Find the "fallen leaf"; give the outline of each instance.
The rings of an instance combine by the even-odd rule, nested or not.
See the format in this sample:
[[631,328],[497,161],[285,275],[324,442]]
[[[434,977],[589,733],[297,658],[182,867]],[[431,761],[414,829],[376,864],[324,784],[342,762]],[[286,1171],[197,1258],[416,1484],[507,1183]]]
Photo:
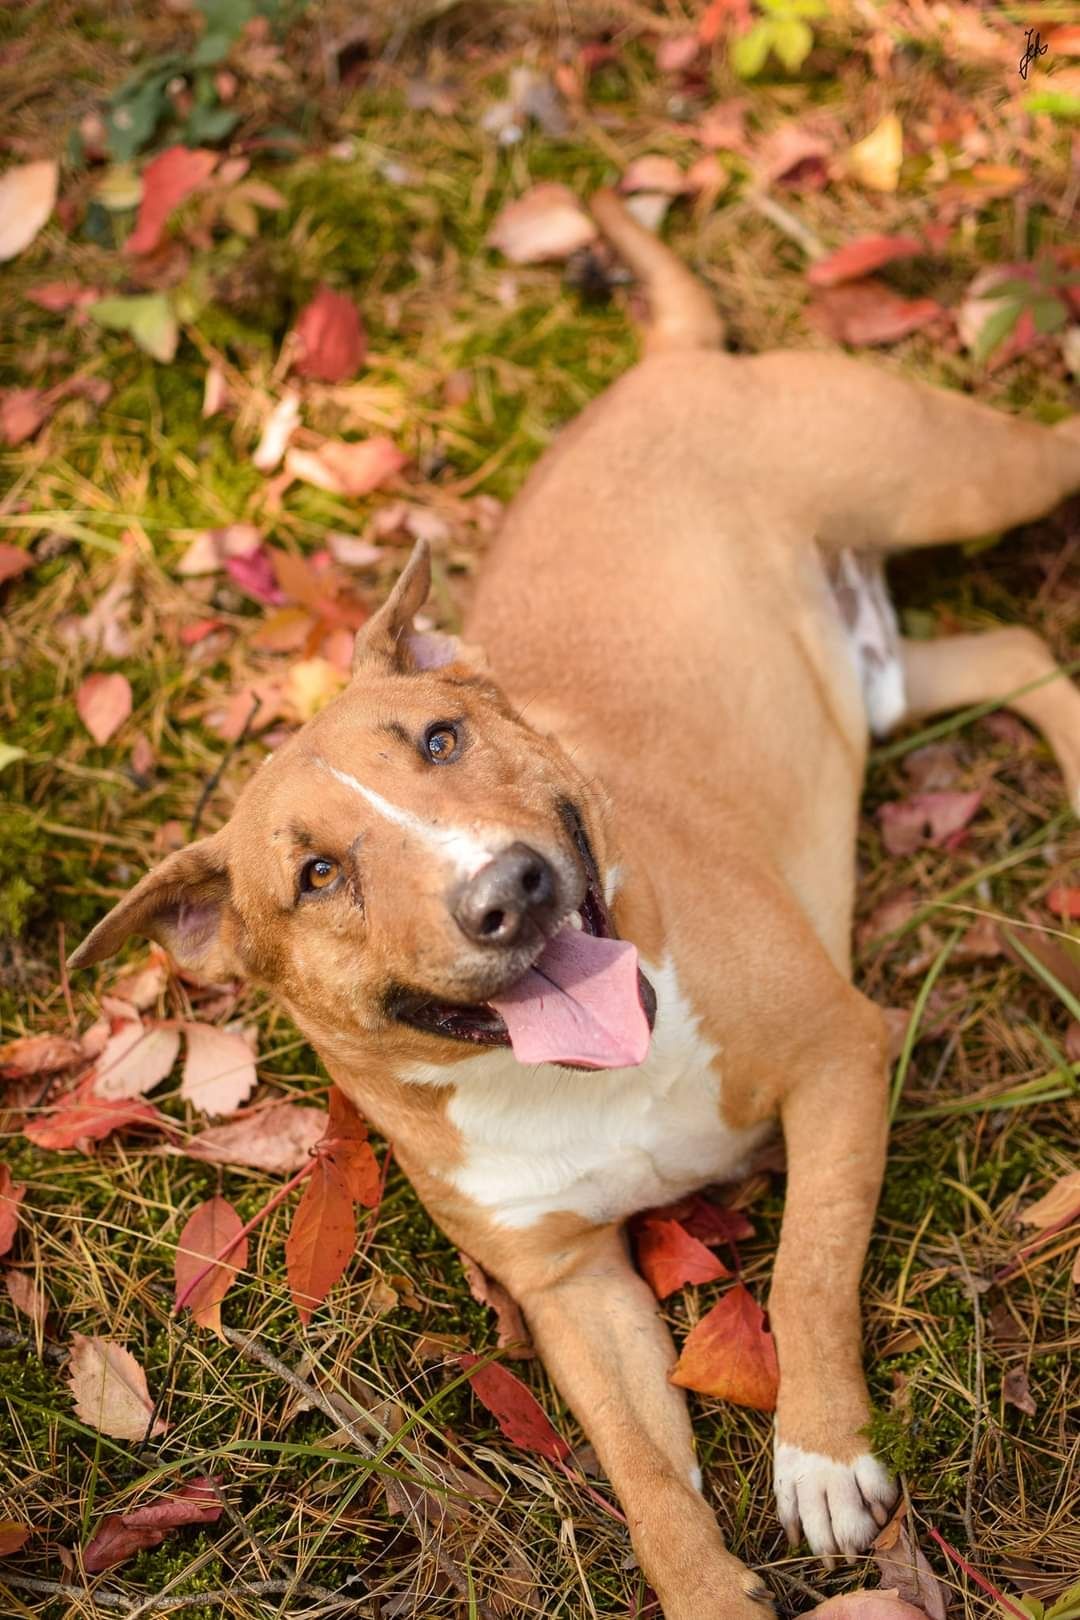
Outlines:
[[925,250],[919,240],[910,236],[872,235],[858,238],[811,264],[807,272],[807,280],[814,286],[829,287],[860,278],[894,261],[921,255]]
[[902,1600],[916,1604],[932,1620],[945,1620],[948,1600],[945,1589],[938,1580],[924,1555],[915,1543],[903,1518],[903,1507],[883,1528],[872,1544],[870,1552],[880,1574],[883,1586],[896,1592]]
[[92,1073],[84,1079],[42,1118],[25,1125],[24,1135],[37,1146],[60,1151],[75,1148],[85,1152],[84,1143],[103,1138],[116,1130],[132,1125],[146,1126],[167,1130],[170,1123],[148,1103],[140,1099],[103,1099],[94,1094]]
[[58,177],[58,164],[52,160],[42,160],[8,169],[0,178],[0,262],[6,262],[25,250],[34,240],[52,213],[56,200]]
[[1037,1413],[1037,1405],[1031,1393],[1027,1373],[1023,1366],[1017,1365],[1007,1369],[1002,1381],[1002,1392],[1004,1400],[1029,1416],[1034,1417]]
[[285,597],[277,582],[272,560],[266,547],[261,545],[252,551],[225,557],[225,568],[230,580],[249,597],[266,605],[279,606],[284,603]]
[[459,1363],[466,1372],[475,1395],[495,1418],[502,1433],[514,1443],[554,1463],[560,1463],[570,1456],[570,1447],[556,1431],[534,1395],[511,1371],[495,1362],[482,1365],[479,1356],[468,1354],[459,1357]]
[[1030,263],[991,265],[978,272],[968,287],[955,315],[957,331],[964,348],[994,371],[1035,346],[1039,338],[1032,311],[1025,300],[1019,300],[994,291],[1009,282],[1024,282],[1034,288],[1038,273]]
[[269,412],[265,420],[260,439],[252,458],[254,466],[261,472],[268,473],[274,470],[282,460],[289,442],[300,420],[300,397],[294,390],[287,390]]
[[789,121],[773,130],[758,147],[754,155],[754,162],[761,182],[766,185],[782,184],[791,189],[821,189],[828,182],[828,161],[831,149],[829,143],[823,136]]
[[366,356],[366,338],[357,307],[348,296],[322,285],[300,314],[292,333],[297,347],[292,369],[300,376],[332,384],[343,382],[356,375]]
[[12,1519],[0,1519],[0,1558],[7,1558],[19,1551],[28,1539],[31,1533],[30,1528]]
[[323,656],[291,662],[285,682],[285,695],[296,719],[303,723],[310,719],[339,694],[348,681],[349,675]]
[[[68,1384],[75,1401],[75,1413],[81,1420],[100,1432],[117,1439],[143,1441],[153,1410],[145,1373],[133,1355],[125,1348],[102,1337],[87,1337],[75,1332],[72,1339]],[[150,1431],[151,1438],[166,1432],[167,1423],[157,1416]]]
[[24,295],[26,299],[41,308],[53,313],[63,313],[73,309],[82,309],[88,304],[98,301],[102,297],[101,289],[74,282],[55,281],[27,289]]
[[176,1027],[163,1023],[143,1023],[127,1020],[109,1039],[95,1068],[92,1086],[97,1097],[109,1099],[139,1097],[149,1091],[170,1073],[180,1050],[180,1032]]
[[204,1113],[215,1115],[231,1114],[244,1102],[257,1083],[253,1042],[248,1033],[189,1021],[183,1025],[186,1042],[186,1055],[179,1095]]
[[325,542],[333,558],[345,567],[356,568],[369,568],[380,562],[384,555],[383,551],[371,541],[347,534],[331,531],[325,535]]
[[287,1276],[292,1299],[303,1325],[307,1326],[313,1312],[345,1273],[355,1247],[355,1224],[352,1196],[342,1171],[327,1155],[317,1154],[314,1168],[293,1218],[285,1247]]
[[329,1117],[324,1110],[285,1102],[263,1109],[220,1126],[211,1127],[191,1139],[180,1151],[186,1156],[213,1163],[254,1168],[270,1174],[288,1175],[296,1172],[306,1163],[316,1144],[325,1133]]
[[128,333],[142,350],[161,363],[169,363],[174,358],[179,340],[179,326],[173,306],[165,293],[157,292],[143,295],[108,297],[88,306],[87,314],[101,325],[109,329]]
[[811,1616],[826,1620],[927,1620],[925,1611],[903,1600],[895,1590],[882,1591],[856,1590],[832,1598],[804,1612],[804,1620]]
[[982,791],[976,790],[969,792],[946,792],[915,795],[908,800],[888,802],[879,807],[878,813],[884,847],[890,854],[903,855],[925,847],[955,847],[959,835],[970,823],[982,802]]
[[896,113],[888,113],[864,139],[854,145],[847,154],[847,168],[852,177],[869,189],[891,193],[897,189],[903,156],[903,138],[901,122]]
[[670,1379],[675,1385],[767,1412],[775,1409],[778,1386],[778,1365],[773,1338],[766,1325],[764,1314],[744,1285],[736,1282],[689,1334]]
[[329,1113],[325,1136],[320,1145],[320,1152],[335,1166],[352,1200],[369,1208],[377,1207],[381,1194],[381,1177],[378,1163],[367,1137],[367,1127],[362,1117],[348,1098],[337,1086],[331,1086],[329,1092]]
[[835,341],[855,346],[888,345],[940,319],[945,312],[935,299],[927,298],[911,300],[902,297],[877,278],[867,278],[861,281],[819,290],[807,307],[807,320]]
[[691,1235],[707,1245],[722,1243],[733,1244],[753,1236],[756,1229],[742,1211],[717,1204],[700,1193],[693,1193],[671,1205],[642,1211],[643,1219],[657,1218],[677,1221]]
[[83,1565],[88,1572],[97,1573],[117,1565],[141,1550],[159,1545],[171,1530],[187,1525],[215,1523],[223,1511],[222,1503],[210,1479],[204,1477],[195,1480],[141,1508],[106,1516],[83,1552]]
[[627,194],[638,192],[655,192],[670,196],[679,196],[688,189],[686,177],[678,163],[672,158],[657,154],[646,154],[630,162],[620,178],[619,190]]
[[[111,985],[110,992],[112,996],[131,1003],[136,1009],[142,1011],[155,1004],[167,986],[169,974],[168,961],[160,947],[153,946],[149,957],[142,965],[123,971]],[[149,759],[140,759],[139,766],[145,768],[144,773],[152,767],[153,761],[152,755]],[[135,764],[133,749],[133,769]]]
[[1080,1216],[1080,1171],[1071,1171],[1059,1177],[1045,1195],[1019,1214],[1018,1218],[1021,1223],[1043,1230],[1065,1226]]
[[[52,409],[49,392],[34,388],[17,388],[4,391],[0,396],[0,437],[7,446],[16,447],[32,437],[49,417]],[[29,553],[22,552],[27,567],[31,565],[33,560]]]
[[532,187],[520,198],[506,205],[497,216],[488,234],[488,245],[500,252],[513,264],[529,264],[562,260],[594,240],[598,234],[597,227],[570,189],[557,182],[542,182]]
[[225,373],[216,362],[212,362],[207,368],[204,379],[204,386],[201,413],[203,419],[208,419],[224,410],[231,402],[232,396]]
[[693,133],[700,144],[710,151],[727,150],[742,154],[747,150],[745,127],[748,105],[747,98],[737,98],[714,105],[701,119]]
[[501,1283],[487,1274],[482,1267],[463,1251],[458,1250],[458,1257],[463,1269],[470,1293],[474,1300],[489,1307],[496,1315],[497,1347],[505,1349],[509,1359],[531,1359],[534,1354],[527,1329],[519,1307]]
[[[221,1338],[221,1301],[238,1274],[248,1263],[248,1245],[246,1236],[242,1237],[243,1223],[232,1205],[224,1197],[216,1196],[199,1205],[188,1219],[180,1235],[174,1265],[176,1307],[185,1304],[197,1325],[209,1328]],[[210,1270],[206,1270],[209,1262],[214,1262]]]
[[165,223],[177,207],[208,180],[218,161],[218,154],[206,149],[173,146],[160,153],[147,164],[142,173],[142,190],[136,225],[124,244],[123,251],[131,256],[152,253],[163,241]]
[[133,702],[131,686],[126,677],[119,673],[95,673],[85,678],[76,695],[76,708],[80,718],[96,743],[104,746],[131,714]]
[[196,577],[221,571],[230,558],[250,556],[259,550],[262,540],[262,532],[252,524],[235,523],[223,527],[201,531],[191,541],[176,566],[176,570],[182,577]]
[[32,553],[24,548],[0,542],[0,585],[35,566],[35,559]]
[[1080,919],[1080,886],[1056,885],[1047,892],[1046,899],[1047,906],[1055,915],[1073,920]]
[[0,1076],[6,1079],[23,1078],[43,1074],[53,1074],[75,1066],[84,1061],[85,1054],[80,1043],[66,1037],[45,1034],[17,1038],[0,1047]]
[[44,1291],[37,1286],[32,1275],[28,1272],[9,1267],[4,1274],[5,1287],[14,1307],[29,1318],[38,1328],[43,1326],[50,1307],[49,1301]]
[[289,475],[336,495],[355,497],[366,495],[396,474],[407,464],[408,457],[386,435],[376,435],[360,442],[326,441],[315,451],[290,449],[285,456],[285,470]]
[[0,1256],[6,1254],[12,1246],[19,1221],[19,1205],[25,1196],[26,1190],[25,1185],[15,1183],[8,1166],[0,1162]]
[[635,1228],[636,1255],[638,1266],[658,1299],[663,1299],[685,1285],[706,1283],[730,1276],[731,1272],[700,1240],[686,1231],[678,1221],[653,1218],[641,1220]]

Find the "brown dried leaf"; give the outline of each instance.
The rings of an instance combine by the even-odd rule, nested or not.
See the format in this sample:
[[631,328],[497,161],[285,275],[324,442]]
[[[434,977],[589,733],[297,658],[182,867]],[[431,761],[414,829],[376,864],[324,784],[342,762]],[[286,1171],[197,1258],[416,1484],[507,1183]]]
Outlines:
[[[102,1337],[88,1337],[75,1333],[72,1340],[68,1384],[75,1401],[75,1413],[83,1421],[99,1431],[116,1439],[143,1440],[153,1409],[145,1373],[133,1355],[125,1348]],[[167,1423],[157,1416],[150,1432],[151,1438],[166,1432]]]

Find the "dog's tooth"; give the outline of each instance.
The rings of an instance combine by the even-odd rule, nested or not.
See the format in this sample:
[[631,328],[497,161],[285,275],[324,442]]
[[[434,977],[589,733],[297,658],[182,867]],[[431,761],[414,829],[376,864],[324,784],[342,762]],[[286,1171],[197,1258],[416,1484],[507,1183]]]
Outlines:
[[571,925],[578,930],[582,930],[584,925],[581,912],[578,910],[571,914],[569,920]]

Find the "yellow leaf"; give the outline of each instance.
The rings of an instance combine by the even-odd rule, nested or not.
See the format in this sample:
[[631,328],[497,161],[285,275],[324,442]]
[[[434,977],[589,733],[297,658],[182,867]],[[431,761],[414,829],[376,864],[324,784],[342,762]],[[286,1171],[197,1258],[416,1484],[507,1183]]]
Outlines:
[[894,112],[885,116],[870,134],[850,149],[848,156],[848,170],[853,177],[868,188],[886,192],[896,191],[903,152],[902,122]]

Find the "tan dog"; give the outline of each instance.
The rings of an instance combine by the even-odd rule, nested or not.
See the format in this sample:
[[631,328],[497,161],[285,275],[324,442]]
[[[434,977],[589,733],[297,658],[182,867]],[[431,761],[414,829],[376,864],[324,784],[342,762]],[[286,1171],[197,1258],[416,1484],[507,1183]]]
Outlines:
[[162,941],[182,965],[213,977],[241,973],[275,989],[340,1086],[388,1137],[432,1216],[519,1299],[550,1373],[593,1442],[626,1513],[636,1553],[670,1620],[761,1620],[767,1594],[726,1548],[701,1490],[684,1398],[668,1382],[674,1348],[628,1258],[620,1225],[630,1213],[732,1175],[778,1119],[787,1142],[789,1192],[769,1305],[781,1366],[774,1478],[781,1521],[821,1554],[864,1548],[894,1498],[893,1483],[868,1451],[857,1290],[886,1152],[886,1040],[879,1011],[849,984],[855,831],[869,727],[1012,693],[1043,679],[1013,705],[1051,740],[1075,804],[1080,786],[1080,693],[1059,677],[1046,646],[1021,627],[915,645],[900,639],[880,580],[880,557],[891,548],[969,539],[1034,518],[1080,486],[1080,440],[830,355],[788,352],[740,359],[703,351],[720,329],[704,291],[608,194],[596,214],[651,293],[656,350],[562,433],[515,501],[480,581],[467,630],[492,664],[452,638],[416,636],[411,623],[429,591],[428,555],[419,546],[384,607],[360,634],[349,689],[264,762],[222,831],[170,857],[123,900],[73,955],[74,966],[101,961],[135,931]]

